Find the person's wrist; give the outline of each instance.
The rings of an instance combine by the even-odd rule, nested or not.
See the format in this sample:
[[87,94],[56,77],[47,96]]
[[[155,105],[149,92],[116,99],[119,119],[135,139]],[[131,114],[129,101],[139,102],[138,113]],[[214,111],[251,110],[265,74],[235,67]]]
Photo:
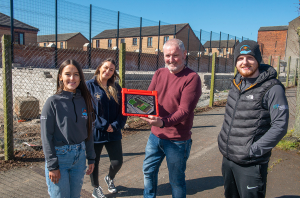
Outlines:
[[164,128],[165,124],[163,120],[162,121],[162,126],[159,128]]

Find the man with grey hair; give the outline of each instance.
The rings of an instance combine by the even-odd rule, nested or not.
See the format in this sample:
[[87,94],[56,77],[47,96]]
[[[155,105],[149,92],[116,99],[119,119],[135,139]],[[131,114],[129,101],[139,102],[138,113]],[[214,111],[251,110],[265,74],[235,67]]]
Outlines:
[[144,198],[156,197],[157,190],[158,170],[165,156],[169,172],[169,178],[172,189],[172,198],[182,198],[186,197],[186,186],[185,177],[186,163],[189,156],[192,143],[191,136],[191,129],[193,125],[194,110],[201,95],[201,81],[198,74],[185,66],[186,53],[183,42],[178,39],[171,39],[165,43],[163,48],[164,56],[164,60],[167,68],[162,68],[157,70],[154,75],[148,90],[153,91],[158,91],[159,117],[149,115],[147,118],[140,117],[152,126],[151,131],[145,151],[145,157],[143,165],[144,179]]

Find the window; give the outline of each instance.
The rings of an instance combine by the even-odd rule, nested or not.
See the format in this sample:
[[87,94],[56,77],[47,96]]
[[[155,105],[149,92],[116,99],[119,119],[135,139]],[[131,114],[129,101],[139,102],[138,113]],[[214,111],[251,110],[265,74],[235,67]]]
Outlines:
[[133,38],[133,44],[131,45],[137,45],[137,38]]
[[121,43],[125,43],[125,39],[121,39]]
[[44,43],[44,47],[46,47],[46,43]]
[[99,40],[96,40],[96,48],[99,48],[100,46]]
[[164,44],[169,40],[169,36],[165,36],[164,39]]
[[63,49],[63,42],[60,42],[60,48]]
[[112,40],[110,39],[108,39],[108,48],[111,48],[112,46]]
[[152,47],[152,37],[148,37],[147,43],[147,47]]
[[24,33],[15,32],[15,34],[14,39],[16,44],[24,45]]

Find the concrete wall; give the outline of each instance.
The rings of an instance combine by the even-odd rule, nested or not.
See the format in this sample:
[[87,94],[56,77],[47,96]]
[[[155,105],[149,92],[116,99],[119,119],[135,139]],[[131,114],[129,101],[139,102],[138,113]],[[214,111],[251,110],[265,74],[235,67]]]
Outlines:
[[291,64],[294,65],[295,65],[295,61],[299,56],[299,44],[298,40],[297,29],[300,25],[300,18],[298,17],[293,20],[289,22],[287,40],[287,44],[286,48],[285,61],[287,61],[289,56],[293,57],[292,58],[292,60]]

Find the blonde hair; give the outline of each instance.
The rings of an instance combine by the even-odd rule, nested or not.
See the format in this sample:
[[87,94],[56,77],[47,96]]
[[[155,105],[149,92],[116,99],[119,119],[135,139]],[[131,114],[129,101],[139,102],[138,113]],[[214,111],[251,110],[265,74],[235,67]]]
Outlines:
[[119,79],[119,76],[115,68],[114,73],[110,79],[108,79],[107,84],[107,88],[102,85],[100,78],[100,69],[104,64],[105,62],[109,62],[116,66],[115,61],[113,59],[109,58],[101,62],[101,63],[97,68],[94,75],[96,76],[96,80],[99,85],[105,92],[109,100],[111,99],[111,97],[115,100],[117,104],[119,104],[118,99],[117,91],[116,82],[115,82],[118,77]]

